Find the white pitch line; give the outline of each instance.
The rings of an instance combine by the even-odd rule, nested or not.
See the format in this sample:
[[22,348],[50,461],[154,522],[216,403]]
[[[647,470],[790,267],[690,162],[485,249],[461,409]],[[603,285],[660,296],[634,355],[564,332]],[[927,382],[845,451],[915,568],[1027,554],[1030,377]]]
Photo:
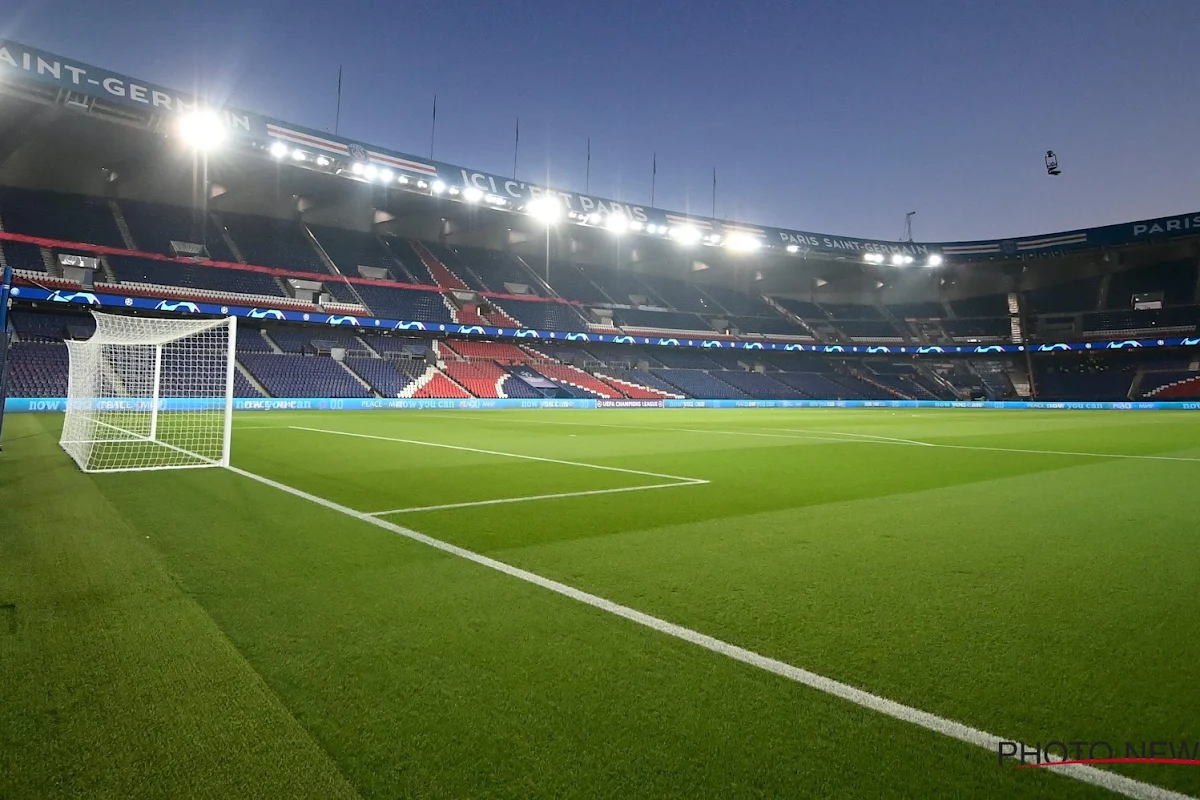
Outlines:
[[600,495],[708,484],[708,480],[694,479],[687,482],[677,482],[627,487],[560,493],[455,503],[421,507],[404,508],[371,513],[367,516],[377,517],[397,514],[436,511],[492,505],[508,504],[543,500]]
[[349,432],[344,431],[296,426],[289,426],[290,429],[367,439],[441,448],[534,461],[586,468],[667,479],[683,483],[695,482],[700,479],[625,468],[577,462],[455,445]]
[[[620,428],[651,431],[775,438],[782,439],[871,444],[930,447],[950,449],[1099,458],[1166,461],[1200,463],[1200,457],[1144,454],[1123,454],[1012,448],[977,445],[955,444],[884,438],[858,439],[840,438],[833,437],[857,436],[866,434],[852,434],[833,431],[821,431],[828,436],[802,433],[800,429],[771,429],[782,431],[795,430],[798,435],[747,430],[741,431],[608,424],[542,420],[521,420],[507,417],[497,418],[496,422],[514,422],[534,424],[551,424],[590,427]],[[473,415],[472,419],[484,418]]]
[[[1014,741],[903,704],[653,616],[607,599],[350,508],[262,476],[231,466],[230,471],[276,489],[447,553],[537,586],[667,635],[896,719],[996,753],[1001,742]],[[1065,765],[1053,769],[1055,774],[1069,777],[1138,800],[1198,800],[1168,789],[1087,765]]]

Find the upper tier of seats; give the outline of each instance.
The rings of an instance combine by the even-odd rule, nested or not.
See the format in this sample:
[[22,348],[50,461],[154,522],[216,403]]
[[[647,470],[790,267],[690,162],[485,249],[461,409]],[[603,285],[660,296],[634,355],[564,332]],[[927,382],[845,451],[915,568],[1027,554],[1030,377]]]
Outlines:
[[300,223],[294,220],[286,220],[241,214],[225,213],[220,216],[227,230],[248,263],[296,271],[328,275],[329,271]]
[[[330,273],[356,277],[360,266],[384,270],[395,281],[444,288],[461,285],[487,293],[519,293],[521,285],[534,295],[554,295],[587,304],[648,305],[670,310],[615,309],[614,323],[636,330],[717,332],[720,319],[740,333],[804,337],[810,333],[778,313],[776,303],[805,320],[818,337],[830,340],[942,341],[936,325],[919,324],[921,331],[887,318],[933,319],[951,339],[1009,339],[1007,296],[1001,293],[946,302],[933,300],[879,306],[864,299],[857,303],[762,298],[744,274],[737,289],[709,282],[730,278],[719,269],[693,275],[672,275],[558,262],[550,264],[548,283],[543,280],[544,263],[525,264],[517,254],[435,242],[416,242],[392,236],[224,211],[215,203],[213,213],[200,220],[192,208],[10,188],[0,190],[0,223],[5,231],[57,240],[172,254],[171,242],[202,240],[213,259],[308,273],[322,281],[338,303],[365,304],[374,316],[424,322],[454,322],[456,315],[436,292],[418,293],[386,286],[349,284]],[[1043,338],[1077,335],[1120,335],[1136,331],[1193,330],[1196,323],[1197,264],[1192,260],[1162,262],[1025,291],[1022,300],[1025,334]],[[119,283],[176,286],[190,291],[287,297],[286,287],[268,273],[151,260],[132,255],[109,254],[105,261]],[[480,317],[467,305],[457,314],[458,322],[563,331],[587,331],[590,311],[568,305],[500,298],[491,313],[485,300]],[[37,244],[5,241],[0,246],[4,261],[23,271],[44,272],[57,251],[71,252],[67,244],[43,251]],[[1132,295],[1162,293],[1167,308],[1161,311],[1132,311]]]
[[5,188],[0,193],[0,219],[3,223],[4,230],[36,237],[74,242],[84,242],[117,248],[126,247],[108,200],[93,197]]
[[237,262],[236,258],[228,246],[221,231],[210,216],[200,218],[193,209],[121,200],[119,206],[138,250],[170,256],[175,255],[171,243],[173,241],[203,244],[214,261]]

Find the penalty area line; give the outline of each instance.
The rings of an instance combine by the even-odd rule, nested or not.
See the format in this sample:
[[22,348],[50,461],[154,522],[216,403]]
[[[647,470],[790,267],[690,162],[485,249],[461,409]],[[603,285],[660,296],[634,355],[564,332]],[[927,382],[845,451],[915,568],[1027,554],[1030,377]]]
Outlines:
[[[995,753],[1001,743],[1013,741],[886,698],[662,619],[568,585],[367,514],[254,473],[230,465],[231,472],[344,515],[547,590],[669,636],[890,717]],[[1054,769],[1054,774],[1072,778],[1136,800],[1196,800],[1190,796],[1152,784],[1086,765],[1066,764]]]
[[601,495],[709,484],[708,480],[694,479],[686,482],[677,482],[615,488],[505,498],[405,508],[370,513],[368,516],[376,517],[407,513],[427,512],[484,506],[578,497]]

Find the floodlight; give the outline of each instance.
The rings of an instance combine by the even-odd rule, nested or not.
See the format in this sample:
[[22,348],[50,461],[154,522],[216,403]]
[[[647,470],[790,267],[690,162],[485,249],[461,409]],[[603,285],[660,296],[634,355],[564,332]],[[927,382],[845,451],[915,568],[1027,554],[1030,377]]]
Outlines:
[[438,180],[433,182],[432,187],[432,191],[439,194],[445,192],[447,188],[446,184],[442,180]]
[[675,240],[681,244],[686,245],[693,245],[700,241],[702,234],[698,228],[688,225],[670,227],[669,235]]
[[735,233],[728,238],[725,243],[725,248],[740,252],[751,252],[759,249],[762,245],[762,241],[758,238],[749,234],[739,233]]
[[382,183],[390,183],[394,177],[394,173],[389,169],[384,169],[380,170],[379,177]]
[[351,170],[354,175],[360,176],[364,174],[365,169],[363,164],[357,162],[352,165]]
[[913,263],[914,259],[912,256],[905,255],[903,259],[903,265],[910,265]]
[[476,187],[472,186],[463,191],[463,196],[466,201],[470,203],[479,203],[484,197],[484,192]]
[[450,195],[455,196],[459,195],[462,191],[457,187],[451,186],[448,191]]
[[704,240],[710,244],[715,245],[720,243],[722,239],[721,235],[715,233],[708,235]]
[[791,254],[795,254],[799,252],[799,245],[791,244],[786,246],[786,251]]
[[596,212],[593,212],[587,215],[586,221],[590,224],[597,225],[602,221],[602,217],[600,213]]
[[297,149],[292,151],[292,157],[294,161],[300,162],[304,162],[307,158],[307,154],[301,150]]
[[634,220],[629,223],[629,229],[633,231],[639,231],[643,230],[644,226],[640,221]]
[[563,210],[562,204],[554,198],[542,196],[531,201],[526,205],[526,212],[547,225],[553,224],[562,216]]
[[373,165],[367,165],[364,170],[363,174],[367,179],[372,180],[378,175],[378,168]]
[[419,180],[417,183],[417,187],[420,189],[425,189],[429,188],[429,184],[423,180]]
[[331,163],[330,159],[324,156],[319,156],[316,160],[316,164],[321,167],[328,167]]
[[944,260],[942,255],[936,253],[930,255],[927,260],[926,265],[929,267],[938,267],[942,265]]
[[627,231],[630,226],[630,221],[624,214],[618,213],[610,213],[605,220],[605,228],[609,231],[619,235]]
[[410,181],[407,176],[402,175],[398,178],[398,182],[403,185],[407,185]]
[[281,159],[288,154],[288,148],[283,142],[277,141],[270,146],[269,153],[276,158]]
[[881,264],[885,261],[883,254],[875,252],[870,252],[865,254],[863,258],[866,263],[877,264]]
[[220,146],[224,141],[227,135],[227,130],[222,119],[216,112],[209,110],[200,110],[184,115],[179,122],[179,132],[184,141],[195,150],[204,151],[212,150]]
[[904,262],[904,256],[898,253],[892,255],[891,260],[891,264],[895,266],[901,266]]

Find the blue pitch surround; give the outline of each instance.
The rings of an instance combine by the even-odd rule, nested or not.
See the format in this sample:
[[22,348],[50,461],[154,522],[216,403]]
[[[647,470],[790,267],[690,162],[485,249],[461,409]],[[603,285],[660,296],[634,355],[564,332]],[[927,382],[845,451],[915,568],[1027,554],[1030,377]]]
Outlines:
[[[288,398],[234,398],[235,411],[272,411],[287,410],[306,411],[329,410],[334,411],[448,409],[476,410],[533,409],[684,408],[732,409],[737,408],[782,408],[999,409],[1051,410],[1114,410],[1137,411],[1170,410],[1200,411],[1200,401],[1129,402],[1039,401],[851,400],[708,400],[692,399],[674,400],[511,399]],[[8,413],[65,412],[67,402],[65,398],[9,398],[4,405]],[[103,400],[104,411],[148,411],[149,399]],[[206,401],[184,398],[166,398],[160,401],[160,410],[203,410]],[[214,410],[223,407],[223,399],[212,399],[211,406]]]

